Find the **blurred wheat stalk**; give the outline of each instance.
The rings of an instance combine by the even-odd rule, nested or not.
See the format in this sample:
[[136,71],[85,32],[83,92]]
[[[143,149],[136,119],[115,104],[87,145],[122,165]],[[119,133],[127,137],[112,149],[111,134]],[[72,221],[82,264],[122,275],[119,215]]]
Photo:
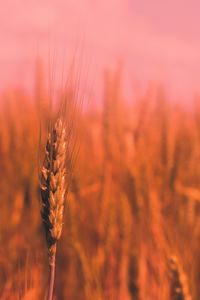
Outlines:
[[[34,200],[38,195],[38,179],[34,171],[37,159],[35,150],[38,134],[36,124],[39,116],[48,131],[45,141],[46,146],[40,174],[42,201],[42,217],[46,233],[51,274],[49,297],[52,297],[55,266],[56,247],[62,231],[64,243],[59,242],[59,256],[56,260],[56,265],[59,275],[54,292],[54,297],[58,299],[101,300],[107,299],[130,300],[153,300],[186,299],[199,300],[200,290],[199,286],[200,262],[199,250],[200,224],[200,195],[199,191],[200,169],[200,109],[196,110],[196,120],[193,114],[182,107],[175,108],[158,89],[150,90],[141,100],[139,94],[133,104],[124,103],[120,89],[120,69],[116,74],[106,73],[105,80],[105,96],[102,114],[95,107],[84,112],[81,119],[77,113],[81,142],[78,168],[74,170],[71,192],[67,195],[69,207],[66,211],[67,215],[63,227],[63,213],[71,168],[68,158],[73,147],[69,146],[69,132],[72,116],[70,109],[70,119],[59,113],[57,117],[45,107],[48,97],[41,91],[36,94],[37,103],[32,103],[27,95],[22,92],[5,93],[0,116],[1,197],[0,240],[2,244],[0,259],[0,299],[44,299],[46,280],[45,272],[46,268],[43,247],[43,238],[40,228],[38,202]],[[29,262],[24,262],[28,247],[33,250]],[[24,104],[19,108],[19,101]],[[49,127],[49,117],[52,121]],[[5,256],[5,248],[8,260]]]

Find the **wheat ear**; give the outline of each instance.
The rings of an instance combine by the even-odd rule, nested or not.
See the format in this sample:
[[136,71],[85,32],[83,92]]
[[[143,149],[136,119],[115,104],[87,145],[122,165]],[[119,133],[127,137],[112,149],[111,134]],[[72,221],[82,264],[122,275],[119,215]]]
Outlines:
[[54,280],[55,270],[55,262],[57,241],[58,241],[61,235],[63,222],[63,217],[64,205],[66,193],[66,157],[67,153],[66,138],[66,130],[64,122],[59,118],[52,127],[49,131],[46,146],[45,156],[43,164],[41,171],[41,184],[40,186],[42,203],[41,214],[46,234],[46,238],[47,242],[49,259],[50,271],[50,278],[49,287],[48,300],[51,300],[53,295]]

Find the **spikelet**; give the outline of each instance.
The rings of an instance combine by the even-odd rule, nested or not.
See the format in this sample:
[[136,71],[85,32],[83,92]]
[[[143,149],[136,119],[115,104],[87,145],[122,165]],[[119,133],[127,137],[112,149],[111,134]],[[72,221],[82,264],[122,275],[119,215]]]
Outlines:
[[41,214],[45,230],[49,254],[49,262],[51,266],[53,264],[53,260],[55,256],[56,250],[56,245],[61,235],[63,222],[64,203],[65,199],[66,191],[66,158],[67,148],[65,138],[66,140],[66,130],[63,121],[59,118],[55,123],[53,127],[49,132],[47,141],[46,145],[46,149],[45,156],[41,172],[41,184],[40,186],[42,202]]

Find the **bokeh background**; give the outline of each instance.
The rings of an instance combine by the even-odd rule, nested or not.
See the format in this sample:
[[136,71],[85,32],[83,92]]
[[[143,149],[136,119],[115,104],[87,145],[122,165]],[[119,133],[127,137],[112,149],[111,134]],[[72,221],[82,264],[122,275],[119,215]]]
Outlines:
[[49,271],[47,249],[40,213],[39,176],[43,159],[49,124],[57,117],[60,100],[67,103],[66,118],[68,126],[72,123],[75,161],[73,171],[69,170],[71,182],[67,197],[62,236],[58,243],[54,296],[54,300],[199,300],[200,290],[200,101],[199,93],[200,81],[199,2],[194,0],[159,1],[93,0],[33,0],[8,0],[1,3],[0,14],[0,299],[5,300],[46,300]]

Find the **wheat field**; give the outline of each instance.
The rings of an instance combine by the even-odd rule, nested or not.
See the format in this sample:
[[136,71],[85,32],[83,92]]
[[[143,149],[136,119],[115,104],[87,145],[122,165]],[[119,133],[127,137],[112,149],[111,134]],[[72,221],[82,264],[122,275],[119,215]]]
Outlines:
[[[71,178],[61,217],[62,235],[53,235],[47,227],[47,232],[55,238],[57,245],[55,282],[53,300],[199,300],[200,288],[200,99],[194,99],[191,110],[182,104],[168,101],[164,87],[151,86],[134,100],[124,101],[120,70],[109,70],[105,73],[102,109],[96,109],[91,104],[83,112],[78,104],[72,113],[75,132],[73,169],[67,164]],[[41,199],[39,173],[44,154],[48,122],[57,115],[49,107],[48,92],[42,84],[41,75],[36,73],[34,96],[22,89],[10,88],[4,91],[1,96],[0,119],[0,269],[0,299],[5,300],[22,299],[26,300],[47,299],[49,268],[46,240],[41,215]],[[64,95],[69,103],[74,96],[70,85]],[[41,122],[42,133],[40,138]]]

